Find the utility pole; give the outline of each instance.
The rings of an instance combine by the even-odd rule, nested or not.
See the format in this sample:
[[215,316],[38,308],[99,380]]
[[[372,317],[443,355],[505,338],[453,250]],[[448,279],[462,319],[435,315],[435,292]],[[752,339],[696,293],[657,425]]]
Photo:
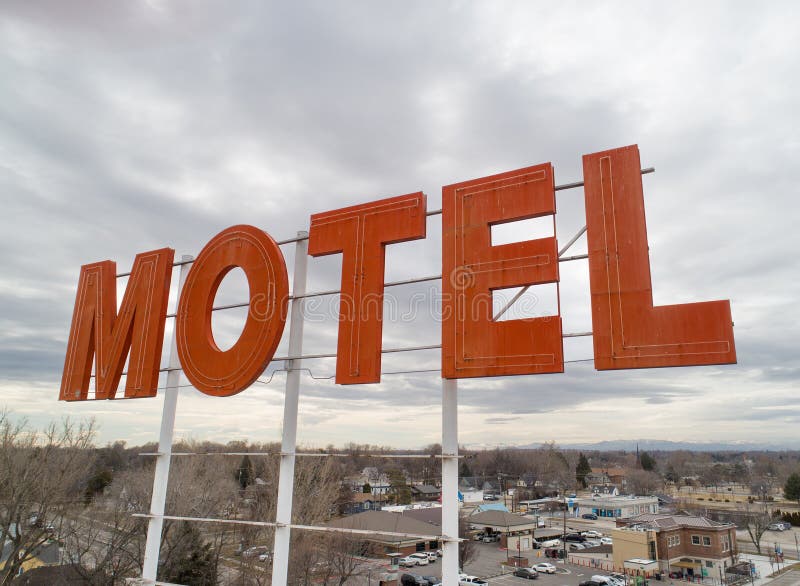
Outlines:
[[562,559],[566,561],[567,556],[566,547],[566,539],[565,541],[566,533],[566,507],[567,503],[566,498],[566,492],[562,492],[562,514],[563,522],[562,545],[563,557]]

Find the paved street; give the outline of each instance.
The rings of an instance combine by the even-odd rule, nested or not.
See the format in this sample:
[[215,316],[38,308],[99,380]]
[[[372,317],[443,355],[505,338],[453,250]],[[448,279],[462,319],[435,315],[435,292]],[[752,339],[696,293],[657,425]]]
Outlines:
[[765,583],[765,586],[796,586],[800,585],[800,571],[792,571],[770,581]]

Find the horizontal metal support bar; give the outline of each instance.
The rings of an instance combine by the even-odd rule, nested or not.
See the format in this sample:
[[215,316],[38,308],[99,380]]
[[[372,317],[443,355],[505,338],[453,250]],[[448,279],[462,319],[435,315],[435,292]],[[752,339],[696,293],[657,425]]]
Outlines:
[[[439,280],[441,279],[441,274],[437,275],[384,283],[384,287],[391,287],[424,282]],[[301,295],[288,297],[289,300],[310,298],[314,297],[340,294],[341,290],[337,289],[333,290],[325,290],[316,292],[312,292]],[[249,302],[241,302],[239,303],[229,304],[212,307],[211,311],[216,311],[237,308],[249,307]],[[171,313],[164,317],[171,318],[177,317],[175,313]]]
[[461,541],[461,539],[431,534],[403,533],[399,532],[344,528],[310,525],[280,523],[267,521],[259,521],[235,519],[227,519],[170,515],[156,515],[145,513],[133,513],[132,517],[145,518],[159,518],[165,520],[186,521],[204,523],[213,523],[265,527],[287,527],[293,529],[359,535],[376,535],[403,538],[446,541]]
[[381,352],[383,354],[392,353],[396,353],[414,351],[428,350],[433,349],[439,349],[442,347],[441,344],[437,344],[433,345],[428,345],[412,347],[398,348],[390,348],[382,349]]
[[559,258],[559,262],[566,262],[580,260],[589,258],[589,254],[580,254],[582,255],[577,255]]
[[579,337],[592,336],[593,332],[589,331],[587,332],[582,332],[570,333],[562,334],[563,339],[564,338],[568,338]]
[[[584,181],[577,182],[573,182],[555,186],[554,190],[557,191],[567,190],[584,186]],[[643,175],[646,174],[655,173],[655,167],[648,167],[643,169],[639,172]]]
[[[277,451],[275,452],[174,452],[169,455],[174,457],[201,456],[232,456],[236,457],[251,456],[267,457],[280,456],[311,457],[364,457],[394,459],[394,458],[413,459],[442,459],[467,458],[468,456],[455,455],[451,454],[404,454],[382,453],[366,453],[306,452],[284,453]],[[144,457],[155,457],[164,455],[163,453],[155,452],[142,452],[137,455]]]
[[[323,353],[319,354],[308,354],[297,356],[281,356],[273,357],[270,362],[275,362],[299,360],[313,359],[334,358],[338,357],[336,353]],[[441,344],[434,344],[432,345],[416,346],[410,347],[386,348],[381,350],[382,354],[430,350],[442,348]],[[431,370],[389,372],[381,373],[386,375],[395,374],[404,374],[420,372],[438,372],[440,369],[429,369]],[[592,335],[592,332],[583,332],[581,333],[570,333],[562,334],[563,338],[586,336]],[[180,367],[165,367],[159,369],[159,372],[168,372],[183,369]],[[122,376],[127,375],[128,371],[123,371]],[[292,370],[309,370],[307,369],[289,369]],[[89,376],[94,379],[94,373]]]

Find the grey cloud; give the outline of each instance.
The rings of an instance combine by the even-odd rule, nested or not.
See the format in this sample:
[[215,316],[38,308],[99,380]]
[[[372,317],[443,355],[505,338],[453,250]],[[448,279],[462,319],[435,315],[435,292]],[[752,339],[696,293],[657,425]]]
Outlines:
[[[507,5],[501,12],[483,5],[272,3],[243,2],[235,9],[212,2],[112,4],[85,0],[67,9],[60,3],[8,2],[0,29],[0,71],[7,82],[0,105],[0,190],[3,211],[0,235],[0,386],[57,385],[80,264],[110,257],[127,268],[137,252],[164,246],[195,255],[218,230],[235,223],[253,223],[281,240],[306,227],[311,213],[422,189],[439,208],[441,185],[546,161],[554,163],[557,183],[581,179],[581,154],[639,142],[643,163],[659,170],[644,179],[655,300],[660,304],[731,298],[740,364],[735,367],[598,374],[589,363],[568,364],[565,375],[462,381],[461,404],[495,426],[505,419],[545,413],[555,422],[588,404],[642,402],[655,410],[692,409],[693,402],[724,403],[726,394],[746,383],[757,398],[797,385],[798,263],[788,252],[797,248],[794,164],[799,153],[795,138],[798,52],[788,33],[799,25],[792,3],[775,3],[754,17],[744,4],[628,11],[624,25],[615,15],[621,4],[543,11],[524,3]],[[303,376],[302,400],[333,417],[346,417],[349,408],[387,409],[406,419],[418,409],[439,406],[441,384],[435,373],[385,376],[382,385],[345,387]],[[386,348],[438,343],[440,326],[428,310],[402,321],[414,295],[430,298],[436,291],[424,285],[391,289],[398,299],[383,330]],[[427,241],[388,247],[387,281],[441,272],[439,217],[429,219]],[[591,330],[588,273],[584,262],[562,266],[561,302],[566,332]],[[584,224],[581,189],[558,193],[557,235],[562,244]],[[334,298],[326,301],[328,318],[306,324],[306,352],[332,352],[337,342]],[[438,350],[384,356],[385,371],[438,369]],[[338,288],[341,259],[337,256],[311,260],[310,289]],[[591,358],[590,339],[566,341],[567,360]],[[221,315],[215,323],[220,336],[234,336],[241,318]],[[306,361],[316,377],[333,375],[333,359]],[[282,374],[253,396],[280,396]],[[224,422],[207,429],[224,434],[235,428]],[[230,288],[230,300],[244,296],[244,289]],[[293,247],[282,248],[291,268]],[[776,408],[764,420],[782,421]],[[405,430],[397,441],[414,441]],[[585,238],[571,252],[585,251]]]

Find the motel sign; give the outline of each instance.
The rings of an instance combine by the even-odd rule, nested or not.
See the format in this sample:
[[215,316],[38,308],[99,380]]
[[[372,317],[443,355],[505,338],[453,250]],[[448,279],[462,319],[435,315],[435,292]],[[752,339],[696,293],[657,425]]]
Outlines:
[[[182,261],[172,354],[167,369],[160,365],[175,251],[166,247],[136,255],[121,303],[116,303],[116,263],[108,260],[81,266],[59,397],[67,402],[88,400],[94,362],[94,399],[115,399],[126,362],[125,398],[156,397],[160,371],[169,371],[165,399],[143,576],[146,583],[155,581],[169,467],[179,371],[202,393],[223,398],[248,389],[272,360],[290,314],[289,363],[287,374],[280,481],[276,516],[273,585],[286,583],[290,529],[323,530],[319,527],[293,526],[291,514],[299,374],[298,362],[302,357],[302,316],[297,304],[305,295],[306,256],[342,254],[342,263],[335,382],[342,385],[380,383],[381,369],[385,249],[392,244],[425,238],[427,217],[442,214],[442,265],[441,376],[443,380],[442,503],[443,583],[457,582],[457,379],[559,373],[564,370],[562,321],[560,315],[499,321],[492,314],[491,294],[493,290],[559,283],[559,249],[555,236],[493,246],[490,229],[495,224],[556,215],[553,166],[546,163],[442,187],[442,211],[428,212],[425,194],[418,192],[311,215],[308,235],[297,238],[293,292],[290,296],[287,268],[279,243],[263,230],[249,225],[232,226],[213,237],[194,260]],[[653,306],[639,151],[635,145],[583,156],[583,166],[594,360],[596,370],[651,368],[736,363],[736,356],[729,300]],[[238,266],[245,273],[249,286],[248,313],[240,338],[225,351],[214,343],[210,318],[217,290],[227,273]]]
[[[564,372],[561,316],[497,321],[484,309],[492,290],[559,282],[558,249],[555,236],[492,247],[491,225],[556,214],[553,168],[547,163],[443,187],[442,207],[443,237],[442,377],[447,379]],[[584,156],[584,172],[595,367],[599,370],[736,363],[730,306],[728,300],[653,307],[638,147],[632,146]],[[179,300],[176,331],[180,363],[186,377],[201,392],[216,396],[230,396],[248,388],[269,364],[283,333],[290,298],[287,271],[281,250],[271,236],[254,226],[240,225],[225,229],[210,240],[193,263]],[[156,396],[174,251],[165,248],[137,254],[121,304],[117,312],[114,262],[109,260],[86,265],[81,268],[59,399],[87,400],[93,359],[97,358],[95,399],[114,399],[126,360],[130,356],[124,395],[127,399]],[[311,215],[308,248],[309,255],[342,254],[341,295],[336,366],[336,384],[380,383],[385,246],[426,237],[426,196],[420,192]],[[244,270],[250,289],[250,307],[242,333],[235,345],[224,352],[213,341],[210,315],[215,294],[224,276],[236,266]]]

